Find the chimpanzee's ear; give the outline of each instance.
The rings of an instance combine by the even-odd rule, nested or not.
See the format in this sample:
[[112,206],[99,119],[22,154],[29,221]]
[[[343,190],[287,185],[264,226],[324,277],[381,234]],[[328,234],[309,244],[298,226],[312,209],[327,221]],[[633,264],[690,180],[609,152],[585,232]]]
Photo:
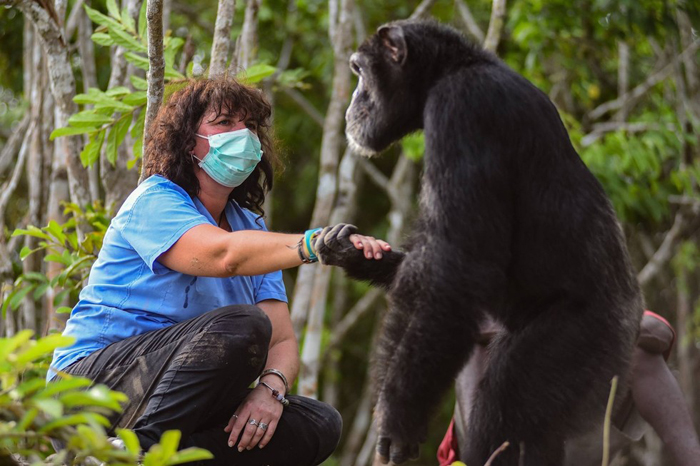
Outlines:
[[382,43],[388,50],[393,61],[399,65],[403,65],[406,59],[407,53],[407,48],[402,28],[399,26],[381,26],[377,32],[382,41]]

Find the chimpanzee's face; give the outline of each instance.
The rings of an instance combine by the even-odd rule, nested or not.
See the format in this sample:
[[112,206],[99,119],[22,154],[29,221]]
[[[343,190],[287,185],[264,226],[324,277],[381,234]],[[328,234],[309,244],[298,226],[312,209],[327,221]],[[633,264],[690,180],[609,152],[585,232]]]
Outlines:
[[401,28],[397,26],[383,26],[378,32],[363,43],[350,59],[350,66],[354,74],[358,76],[358,84],[353,94],[351,103],[346,113],[346,135],[351,148],[358,153],[369,156],[377,154],[405,135],[418,129],[420,117],[418,98],[411,90],[409,84],[411,80],[407,57],[408,52]]

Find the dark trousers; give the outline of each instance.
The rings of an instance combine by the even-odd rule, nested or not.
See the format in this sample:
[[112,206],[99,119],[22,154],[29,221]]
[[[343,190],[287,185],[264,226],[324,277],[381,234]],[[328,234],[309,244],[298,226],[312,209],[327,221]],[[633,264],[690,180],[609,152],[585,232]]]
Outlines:
[[259,376],[266,362],[272,327],[267,316],[258,307],[247,305],[234,305],[215,310],[193,319],[117,342],[90,355],[69,366],[65,372],[90,378],[95,382],[126,394],[130,400],[123,412],[112,417],[112,428],[123,427],[133,429],[146,452],[166,430],[177,429],[182,433],[180,448],[195,446],[210,450],[216,459],[205,463],[232,466],[288,465],[293,466],[318,465],[331,454],[338,444],[342,423],[339,413],[329,405],[309,398],[289,395],[290,405],[285,408],[274,435],[263,449],[256,448],[238,453],[237,446],[227,447],[228,435],[224,429],[233,413],[249,392],[251,383]]

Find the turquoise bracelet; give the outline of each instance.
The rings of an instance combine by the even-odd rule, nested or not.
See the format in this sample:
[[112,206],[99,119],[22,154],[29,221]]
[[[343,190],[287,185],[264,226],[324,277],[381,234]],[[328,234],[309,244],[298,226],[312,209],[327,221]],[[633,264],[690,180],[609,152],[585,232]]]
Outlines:
[[311,240],[315,235],[316,233],[320,232],[323,228],[316,228],[318,229],[306,230],[304,237],[305,244],[309,253],[309,260],[312,262],[317,262],[318,260],[317,256],[315,255],[312,247],[311,246]]

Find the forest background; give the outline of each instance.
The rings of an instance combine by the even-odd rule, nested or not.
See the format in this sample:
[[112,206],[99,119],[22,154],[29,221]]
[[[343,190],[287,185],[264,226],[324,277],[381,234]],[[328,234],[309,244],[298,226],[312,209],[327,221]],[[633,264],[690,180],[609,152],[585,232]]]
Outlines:
[[[700,10],[697,2],[674,0],[453,0],[221,0],[217,3],[189,0],[67,0],[0,0],[0,222],[0,277],[3,306],[0,353],[15,366],[3,366],[0,405],[4,420],[8,394],[30,396],[40,389],[9,391],[21,370],[37,370],[36,359],[61,341],[30,339],[28,329],[38,338],[59,331],[85,280],[111,216],[138,181],[144,131],[163,97],[172,93],[181,77],[230,73],[261,87],[274,106],[274,129],[286,163],[265,206],[266,220],[271,229],[294,232],[341,221],[357,224],[362,232],[386,239],[398,248],[415,212],[422,161],[422,136],[411,135],[377,159],[361,159],[346,148],[343,117],[355,82],[346,63],[351,51],[383,22],[410,17],[432,17],[463,31],[465,35],[497,53],[506,63],[548,93],[557,106],[580,156],[603,184],[617,210],[649,309],[661,314],[674,325],[679,335],[670,361],[692,410],[696,426],[700,426],[700,206]],[[383,294],[321,265],[285,272],[295,329],[302,340],[302,371],[295,391],[325,400],[340,409],[346,427],[340,447],[326,465],[371,465],[375,434],[371,421],[371,382],[368,371],[373,339],[386,306]],[[651,431],[616,460],[618,465],[669,465],[659,438]],[[68,411],[44,400],[32,400],[20,421],[0,428],[0,448],[7,439],[29,438],[16,428],[28,429],[37,416],[65,415]],[[434,419],[419,464],[435,464],[435,452],[449,422],[453,400],[450,396]]]

